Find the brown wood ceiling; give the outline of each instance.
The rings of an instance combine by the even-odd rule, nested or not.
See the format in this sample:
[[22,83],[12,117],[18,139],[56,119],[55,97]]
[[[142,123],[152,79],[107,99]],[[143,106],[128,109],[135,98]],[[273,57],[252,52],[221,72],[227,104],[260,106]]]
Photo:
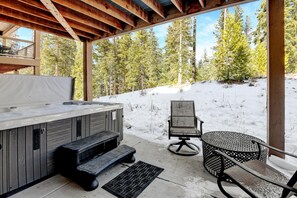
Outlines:
[[[13,24],[19,26],[54,34],[65,37],[83,41],[90,41],[107,38],[140,29],[149,27],[183,17],[214,10],[243,3],[255,1],[256,0],[177,0],[167,0],[171,3],[164,6],[157,0],[67,0],[5,0],[0,2],[0,21]],[[136,3],[134,3],[140,1],[151,9],[146,11]]]

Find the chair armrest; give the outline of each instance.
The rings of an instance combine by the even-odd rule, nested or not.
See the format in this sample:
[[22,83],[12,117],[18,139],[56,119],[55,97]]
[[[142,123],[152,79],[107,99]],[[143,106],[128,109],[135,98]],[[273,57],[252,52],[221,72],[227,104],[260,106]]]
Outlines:
[[196,117],[196,122],[195,120],[196,123],[195,124],[197,127],[197,121],[201,122],[200,123],[200,125],[199,128],[200,126],[201,136],[203,133],[202,126],[204,122],[205,121],[202,121],[198,116],[194,116]]
[[222,165],[220,174],[223,174],[224,170],[224,161],[223,157],[226,158],[231,161],[239,167],[244,170],[258,178],[263,180],[267,182],[280,187],[286,189],[295,193],[297,193],[297,189],[294,188],[282,183],[278,182],[275,181],[268,177],[263,175],[252,169],[237,161],[226,154],[218,150],[215,150],[214,152],[219,155],[221,156],[221,165]]
[[296,158],[297,158],[297,155],[295,155],[291,153],[286,152],[282,150],[278,149],[267,144],[259,141],[260,140],[252,140],[252,143],[255,144],[256,142],[260,151],[260,145],[264,146],[265,147],[269,148],[280,153]]
[[203,123],[205,122],[203,121],[197,116],[196,115],[196,119]]

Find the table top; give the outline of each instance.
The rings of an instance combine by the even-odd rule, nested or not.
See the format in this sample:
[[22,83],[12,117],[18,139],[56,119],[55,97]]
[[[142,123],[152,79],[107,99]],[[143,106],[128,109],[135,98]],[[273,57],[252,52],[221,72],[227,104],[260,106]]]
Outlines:
[[258,152],[258,148],[257,144],[254,144],[250,141],[255,140],[259,140],[263,142],[264,144],[264,141],[260,140],[260,139],[253,136],[241,133],[228,131],[213,131],[205,133],[204,133],[201,138],[203,142],[218,148],[232,151],[243,152]]

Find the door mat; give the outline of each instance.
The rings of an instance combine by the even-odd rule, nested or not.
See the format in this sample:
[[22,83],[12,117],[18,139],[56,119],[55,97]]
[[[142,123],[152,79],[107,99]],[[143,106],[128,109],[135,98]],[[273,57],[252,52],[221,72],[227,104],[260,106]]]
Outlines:
[[119,198],[136,198],[154,179],[165,169],[140,161],[139,161],[133,165],[116,177],[103,186],[101,187],[104,189]]

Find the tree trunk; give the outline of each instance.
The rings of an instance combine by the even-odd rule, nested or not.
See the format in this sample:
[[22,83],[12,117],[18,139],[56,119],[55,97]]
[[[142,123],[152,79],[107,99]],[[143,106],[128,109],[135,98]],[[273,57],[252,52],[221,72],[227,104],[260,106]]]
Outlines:
[[59,72],[58,71],[58,67],[59,53],[59,46],[57,43],[56,50],[56,57],[55,55],[56,60],[55,71],[55,76],[58,76]]
[[196,16],[194,16],[193,27],[193,48],[192,63],[192,76],[193,82],[196,82],[197,78],[196,80],[197,73],[196,66],[196,24],[197,26],[196,21]]
[[180,43],[179,48],[179,65],[178,80],[178,85],[181,85],[182,83],[182,20],[180,20],[180,37],[179,41],[180,39],[179,45]]

